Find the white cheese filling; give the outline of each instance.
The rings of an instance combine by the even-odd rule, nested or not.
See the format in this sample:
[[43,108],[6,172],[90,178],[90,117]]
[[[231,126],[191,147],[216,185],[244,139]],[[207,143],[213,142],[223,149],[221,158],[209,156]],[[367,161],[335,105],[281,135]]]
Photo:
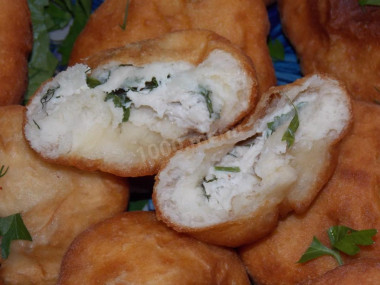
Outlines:
[[[89,154],[95,150],[99,152],[106,151],[104,147],[99,150],[91,147],[104,136],[114,136],[118,133],[131,129],[131,125],[158,134],[164,139],[181,141],[194,134],[212,134],[218,131],[219,121],[228,122],[248,107],[241,104],[243,99],[246,103],[252,82],[236,59],[224,51],[214,50],[203,62],[196,66],[186,62],[158,62],[142,66],[124,65],[115,63],[93,70],[91,74],[87,66],[79,64],[59,74],[51,81],[47,83],[28,107],[27,113],[28,123],[25,135],[40,138],[31,140],[41,144],[35,147],[46,151],[58,149],[58,153],[66,153],[78,150],[89,150]],[[89,79],[95,82],[94,87],[89,83]],[[51,156],[58,154],[52,151]]]

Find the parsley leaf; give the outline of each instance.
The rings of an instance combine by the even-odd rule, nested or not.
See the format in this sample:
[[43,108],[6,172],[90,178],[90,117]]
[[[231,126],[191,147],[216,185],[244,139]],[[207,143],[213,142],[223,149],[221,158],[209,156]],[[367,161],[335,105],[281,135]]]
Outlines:
[[32,238],[25,225],[19,212],[18,214],[11,215],[6,217],[0,218],[0,236],[2,236],[1,245],[1,255],[4,260],[9,256],[10,246],[12,240],[27,240],[32,241]]
[[[33,47],[28,66],[28,87],[24,99],[25,104],[42,83],[53,76],[55,71],[60,63],[63,67],[67,64],[74,42],[86,23],[91,12],[91,8],[92,0],[78,0],[74,1],[68,0],[28,0],[29,9],[31,13],[31,17],[33,32]],[[50,40],[49,33],[63,28],[71,24],[69,33],[62,43],[58,44],[59,48],[58,50],[62,57],[61,61],[50,51]]]
[[285,49],[283,45],[279,39],[274,39],[276,40],[270,39],[269,39],[268,43],[269,53],[273,60],[282,60],[282,62],[285,58]]
[[[76,3],[70,7],[66,6],[69,12],[73,18],[73,22],[71,26],[68,34],[60,46],[59,51],[62,55],[61,64],[65,66],[68,62],[71,52],[72,48],[77,37],[80,33],[86,24],[89,17],[91,13],[92,0],[76,0]],[[64,1],[67,2],[69,1]]]
[[349,255],[354,255],[358,253],[361,249],[356,245],[370,245],[374,243],[371,237],[377,233],[377,229],[373,229],[358,231],[345,226],[334,226],[329,228],[328,233],[331,245],[335,248]]
[[380,0],[359,0],[358,2],[360,6],[372,5],[379,6],[380,6]]
[[316,237],[313,237],[313,240],[310,246],[302,256],[298,262],[299,263],[303,263],[323,255],[330,255],[334,257],[341,266],[343,263],[339,251],[349,255],[354,255],[358,253],[360,249],[357,245],[371,245],[375,242],[371,238],[377,233],[377,229],[372,229],[362,230],[358,231],[345,226],[333,226],[328,229],[327,233],[329,237],[333,249],[328,248],[322,244],[320,242]]
[[302,256],[297,262],[300,263],[304,263],[315,258],[325,255],[330,255],[334,257],[341,266],[343,262],[340,255],[338,251],[329,248],[325,246],[315,237],[313,237],[313,240],[311,244],[304,254]]
[[49,30],[52,25],[52,20],[49,14],[45,13],[45,9],[49,6],[49,0],[28,0],[29,10],[30,8],[33,31],[33,42],[34,42],[31,56],[28,65],[28,85],[27,92],[25,96],[25,102],[33,95],[40,85],[43,82],[52,76],[58,64],[58,59],[50,52],[50,45]]
[[126,122],[129,120],[130,114],[130,107],[126,105],[132,101],[128,98],[127,93],[130,90],[118,89],[106,94],[104,101],[107,101],[111,99],[113,100],[114,106],[118,108],[122,108],[123,112],[123,117],[122,122]]

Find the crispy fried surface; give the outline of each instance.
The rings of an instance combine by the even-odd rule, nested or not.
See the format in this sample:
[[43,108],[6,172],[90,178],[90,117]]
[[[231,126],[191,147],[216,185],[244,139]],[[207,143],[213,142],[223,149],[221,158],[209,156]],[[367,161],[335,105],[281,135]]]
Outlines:
[[[304,215],[293,215],[280,222],[275,231],[269,236],[256,243],[241,249],[241,256],[254,279],[260,284],[296,284],[302,281],[315,278],[338,266],[333,257],[327,256],[320,257],[304,264],[296,263],[308,247],[314,235],[324,244],[329,245],[328,237],[325,231],[332,225],[344,225],[358,230],[373,228],[380,229],[380,200],[379,189],[380,167],[379,161],[380,149],[380,124],[380,106],[362,102],[354,102],[354,124],[351,131],[342,142],[337,168],[333,176],[309,210]],[[344,263],[349,262],[358,258],[371,258],[378,257],[380,253],[379,235],[375,235],[375,245],[363,247],[360,253],[354,257],[343,256]]]
[[309,282],[301,284],[304,285],[355,285],[359,284],[374,285],[379,284],[380,276],[380,259],[360,259],[354,262],[341,266],[340,266]]
[[10,1],[8,0],[0,0],[1,11],[0,14],[0,106],[20,103],[27,87],[27,80],[28,56],[32,48],[32,33],[30,15],[27,0]]
[[80,62],[85,58],[101,50],[122,46],[128,43],[156,37],[172,31],[188,29],[207,29],[216,32],[241,48],[253,61],[258,74],[260,87],[264,91],[276,83],[273,67],[266,43],[266,38],[269,31],[269,23],[265,6],[262,0],[230,0],[226,1],[212,0],[201,0],[197,1],[183,0],[133,0],[129,1],[127,21],[125,31],[119,26],[123,24],[127,0],[107,0],[92,14],[85,28],[76,41],[71,55],[70,64]]
[[293,44],[300,59],[303,74],[318,72],[330,73],[346,84],[353,98],[368,101],[380,100],[380,91],[376,90],[380,85],[380,7],[368,6],[364,8],[360,7],[357,0],[282,0],[278,1],[282,24],[285,33]]
[[58,284],[62,285],[73,284],[210,284],[250,284],[245,269],[234,251],[206,244],[171,230],[156,220],[153,212],[128,212],[100,223],[88,229],[75,239],[65,256],[62,265]]
[[14,241],[11,245],[10,255],[7,260],[1,260],[0,279],[6,284],[55,284],[61,260],[68,246],[77,234],[93,224],[123,211],[126,207],[129,192],[124,180],[109,175],[98,173],[89,173],[70,168],[51,165],[40,159],[28,146],[24,140],[22,133],[22,126],[24,107],[20,106],[6,106],[0,108],[0,165],[4,165],[10,169],[0,180],[0,216],[2,217],[21,212],[24,221],[34,241]]

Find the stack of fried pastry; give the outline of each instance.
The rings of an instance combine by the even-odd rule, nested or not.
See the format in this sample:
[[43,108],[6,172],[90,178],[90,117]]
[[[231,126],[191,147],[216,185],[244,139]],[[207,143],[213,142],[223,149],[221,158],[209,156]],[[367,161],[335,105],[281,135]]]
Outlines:
[[[325,243],[325,232],[329,226],[341,224],[355,229],[380,228],[379,168],[380,106],[351,100],[346,90],[356,98],[372,101],[378,99],[376,91],[378,70],[375,59],[364,85],[357,78],[357,69],[379,45],[373,40],[377,33],[377,9],[369,7],[361,14],[348,4],[354,23],[346,26],[344,17],[332,17],[344,1],[278,1],[285,29],[300,56],[303,70],[308,76],[288,86],[270,88],[276,81],[266,42],[269,27],[265,4],[273,1],[252,0],[226,1],[208,0],[188,1],[107,0],[92,16],[76,43],[71,56],[71,67],[42,85],[26,108],[20,106],[2,107],[0,111],[0,163],[10,167],[0,181],[0,217],[20,212],[34,241],[13,241],[8,259],[1,260],[0,281],[6,284],[54,284],[58,279],[58,284],[249,284],[249,276],[256,284],[326,284],[346,281],[371,284],[378,279],[379,251],[377,243],[364,248],[356,257],[343,256],[344,266],[339,267],[332,257],[327,255],[300,265],[297,261],[315,236]],[[125,179],[111,175],[127,177],[157,174],[153,196],[156,212],[123,213],[128,201],[129,191]],[[358,57],[358,42],[365,40],[366,51]],[[355,54],[359,61],[353,64],[345,59]],[[343,47],[344,51],[337,60],[335,51]],[[359,36],[352,33],[359,26],[362,32]]]
[[204,29],[212,31],[224,37],[243,50],[253,61],[257,72],[260,88],[264,91],[275,84],[276,80],[272,63],[266,43],[269,30],[269,21],[263,0],[200,0],[196,1],[188,0],[107,0],[92,14],[85,28],[76,40],[70,59],[71,64],[77,63],[99,51],[122,46],[129,43],[157,37],[173,31],[192,29]]
[[39,157],[29,148],[22,133],[25,106],[2,106],[0,110],[0,162],[8,169],[5,175],[0,178],[0,216],[5,217],[20,212],[24,222],[32,237],[32,241],[12,241],[9,258],[0,261],[0,279],[6,284],[55,284],[57,277],[62,257],[75,236],[92,224],[96,223],[123,211],[127,206],[129,194],[129,189],[124,179],[103,173],[93,173],[85,172],[72,168],[49,164]]
[[380,45],[379,41],[380,35],[380,7],[370,5],[360,6],[358,0],[279,0],[278,5],[281,16],[282,26],[285,33],[293,45],[300,60],[303,73],[308,74],[316,72],[329,73],[343,82],[347,87],[353,98],[371,102],[375,101],[380,102]]
[[30,15],[27,0],[10,1],[6,0],[0,0],[1,7],[0,18],[0,106],[21,103],[25,91],[27,87],[28,73],[28,56],[32,49],[32,32]]

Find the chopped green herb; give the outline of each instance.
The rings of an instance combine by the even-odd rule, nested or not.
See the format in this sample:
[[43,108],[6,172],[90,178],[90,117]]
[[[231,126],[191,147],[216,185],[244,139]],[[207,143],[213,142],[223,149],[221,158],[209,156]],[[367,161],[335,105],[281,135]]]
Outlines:
[[[138,91],[147,90],[153,90],[153,89],[158,87],[159,85],[155,77],[152,77],[151,81],[145,81],[145,87],[142,88]],[[135,90],[130,89],[133,91]]]
[[214,176],[212,178],[208,180],[205,178],[203,179],[203,183],[209,183],[217,180],[217,178],[218,177]]
[[9,165],[5,170],[4,172],[4,170],[5,166],[3,164],[0,169],[0,178],[4,176],[7,172],[9,168]]
[[1,255],[4,260],[9,256],[10,248],[11,241],[16,240],[27,240],[32,241],[32,238],[25,225],[20,214],[18,212],[17,214],[11,215],[6,217],[0,218],[0,236],[2,237],[1,242]]
[[217,171],[235,172],[240,172],[240,168],[239,167],[235,167],[221,166],[214,166],[214,169]]
[[289,125],[282,138],[282,141],[286,141],[287,145],[287,148],[291,147],[293,144],[295,140],[295,133],[297,130],[299,126],[299,122],[298,113],[297,109],[293,103],[291,102],[292,105],[294,109],[294,116],[291,121]]
[[210,95],[211,97],[212,91],[210,90],[208,90],[201,86],[198,88],[200,89],[200,93],[204,98],[206,102],[207,107],[209,114],[209,118],[211,118],[213,111],[214,113],[213,108],[212,101]]
[[43,109],[45,108],[47,103],[53,98],[56,90],[60,88],[60,86],[58,86],[54,88],[49,88],[45,94],[40,100],[41,105],[42,103],[42,107]]
[[34,124],[36,125],[39,130],[40,128],[40,127],[34,119],[33,120]]
[[[279,116],[275,116],[272,122],[267,123],[268,130],[267,131],[267,136],[271,135],[272,133],[276,131],[278,127],[288,120],[289,120],[291,116],[293,116],[294,123],[297,123],[298,119],[298,113],[297,116],[296,115],[297,110],[303,107],[306,103],[305,102],[301,102],[297,104],[297,105],[292,111],[285,114],[283,114]],[[292,122],[290,122],[288,129],[291,127],[293,129],[296,127],[292,125]],[[285,131],[283,139],[286,133]],[[293,107],[295,106],[292,103]],[[295,117],[297,118],[295,120],[294,117]]]
[[372,5],[376,6],[380,6],[380,0],[360,0],[358,1],[360,6]]
[[104,101],[108,101],[108,100],[112,99],[113,103],[114,103],[115,107],[124,109],[123,110],[123,117],[122,122],[127,122],[129,119],[130,113],[130,109],[129,105],[128,108],[126,105],[131,102],[127,95],[128,90],[120,89],[118,89],[106,94]]
[[302,256],[298,262],[299,263],[303,263],[323,255],[330,255],[334,257],[337,261],[339,265],[343,264],[339,251],[341,251],[349,255],[354,255],[358,253],[360,249],[357,245],[370,245],[374,243],[372,237],[377,233],[377,229],[372,229],[357,231],[345,226],[331,226],[327,232],[333,249],[328,248],[321,243],[316,237],[313,237],[313,240],[310,246]]
[[127,23],[128,13],[130,1],[128,0],[127,0],[125,9],[124,14],[123,23],[120,25],[119,25],[122,30],[125,30]]
[[86,81],[87,85],[91,88],[94,88],[102,84],[99,80],[93,77],[88,76],[86,77]]
[[269,52],[273,60],[282,60],[282,62],[285,58],[285,50],[283,45],[279,39],[274,39],[276,40],[269,39],[268,44]]
[[202,190],[204,195],[207,199],[208,201],[211,195],[206,193],[206,189],[205,188],[204,183],[209,183],[217,180],[217,177],[216,176],[212,176],[214,177],[208,180],[205,178],[203,178],[203,182],[201,184]]

